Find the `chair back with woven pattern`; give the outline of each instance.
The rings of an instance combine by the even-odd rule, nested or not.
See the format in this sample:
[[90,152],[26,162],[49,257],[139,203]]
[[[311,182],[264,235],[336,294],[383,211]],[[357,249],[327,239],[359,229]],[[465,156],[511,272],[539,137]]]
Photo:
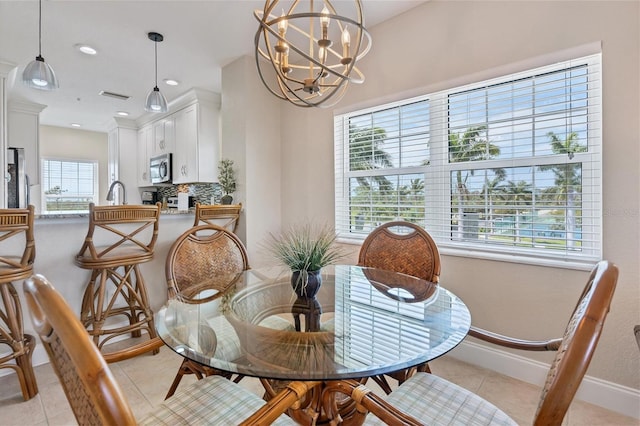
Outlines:
[[441,267],[439,251],[432,237],[421,227],[413,223],[404,221],[395,221],[383,224],[372,231],[363,243],[359,253],[359,265],[394,271],[417,277],[432,282],[438,283]]
[[610,307],[617,281],[618,273],[618,267],[606,261],[600,261],[592,272],[568,324],[563,338],[544,385],[534,424],[539,425],[561,424],[563,419],[589,365],[602,331],[602,327]]
[[132,425],[137,422],[119,386],[99,351],[74,313],[64,299],[42,275],[36,275],[24,281],[24,291],[34,327],[40,338],[47,352],[53,367],[61,383],[78,423],[82,425]]
[[153,256],[153,250],[157,239],[160,213],[160,204],[152,205],[134,205],[96,206],[91,202],[89,217],[89,228],[83,244],[76,258],[76,265],[85,268],[110,268],[135,263],[141,263],[151,260]]
[[209,224],[221,226],[235,233],[239,221],[240,213],[242,209],[242,204],[232,205],[203,205],[196,203],[194,227],[203,224]]
[[[249,269],[248,257],[246,249],[240,239],[232,232],[225,228],[215,225],[199,225],[191,228],[178,237],[169,250],[166,263],[166,275],[169,294],[169,298],[178,297],[182,299],[189,299],[194,297],[204,290],[224,291],[244,271]],[[199,298],[199,302],[205,301]]]
[[[25,209],[0,209],[0,243],[2,243],[3,251],[0,255],[0,282],[10,282],[26,278],[31,275],[35,256],[35,243],[33,227],[34,225],[34,206],[30,205]],[[23,242],[19,242],[21,250],[17,250],[12,253],[4,253],[4,247],[8,244],[16,244],[20,237],[24,238]]]

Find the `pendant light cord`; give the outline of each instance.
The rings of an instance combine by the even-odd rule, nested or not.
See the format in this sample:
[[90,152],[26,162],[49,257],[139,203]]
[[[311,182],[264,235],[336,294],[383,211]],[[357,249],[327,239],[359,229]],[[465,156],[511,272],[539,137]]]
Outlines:
[[37,56],[41,56],[41,35],[42,17],[42,11],[41,13],[42,5],[42,0],[39,0],[39,55]]
[[157,89],[157,68],[158,70],[157,63],[157,46],[158,42],[156,41],[154,41],[155,49],[155,86]]

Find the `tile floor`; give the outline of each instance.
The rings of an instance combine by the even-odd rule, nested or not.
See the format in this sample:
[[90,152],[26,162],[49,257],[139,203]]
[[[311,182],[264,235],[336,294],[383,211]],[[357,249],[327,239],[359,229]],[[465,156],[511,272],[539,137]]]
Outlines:
[[[539,396],[539,388],[535,386],[448,357],[444,357],[431,363],[433,372],[475,392],[499,406],[520,424],[531,424]],[[77,424],[56,377],[50,365],[36,366],[36,374],[40,393],[29,401],[23,402],[17,380],[13,374],[0,378],[0,426],[35,425],[72,425]],[[163,348],[157,356],[146,355],[111,365],[112,370],[128,399],[136,416],[141,417],[155,405],[161,403],[182,359],[167,348]],[[563,425],[640,425],[640,421],[614,413],[584,402],[574,401]],[[240,383],[261,395],[261,388],[258,380],[246,378]],[[182,385],[191,381],[192,377],[185,377]],[[370,380],[367,385],[375,390],[375,384]]]

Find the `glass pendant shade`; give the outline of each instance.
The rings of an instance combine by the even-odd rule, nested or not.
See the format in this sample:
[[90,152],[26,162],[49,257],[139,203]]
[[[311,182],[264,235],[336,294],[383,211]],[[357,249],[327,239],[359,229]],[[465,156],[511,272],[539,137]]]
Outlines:
[[147,96],[145,106],[145,110],[149,112],[163,113],[168,111],[167,102],[165,98],[159,90],[159,89],[156,85],[150,92]]
[[26,67],[22,75],[23,83],[29,87],[41,90],[53,90],[59,87],[57,79],[53,70],[44,60],[42,56],[38,55],[35,60],[31,61]]

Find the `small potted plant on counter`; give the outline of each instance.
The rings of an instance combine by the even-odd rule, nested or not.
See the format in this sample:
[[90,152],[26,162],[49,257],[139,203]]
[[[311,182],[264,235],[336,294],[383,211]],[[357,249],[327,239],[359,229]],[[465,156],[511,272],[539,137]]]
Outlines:
[[219,162],[218,171],[219,171],[218,178],[218,182],[220,185],[224,194],[221,198],[221,203],[225,205],[232,204],[233,198],[231,194],[235,191],[236,187],[236,181],[233,166],[234,163],[233,160],[227,159],[223,159]]
[[336,235],[334,229],[328,226],[316,227],[307,224],[293,226],[279,236],[270,235],[270,239],[267,247],[277,260],[290,268],[292,272],[291,285],[298,296],[311,298],[315,296],[320,288],[321,282],[321,268],[333,264],[347,255],[335,245]]

